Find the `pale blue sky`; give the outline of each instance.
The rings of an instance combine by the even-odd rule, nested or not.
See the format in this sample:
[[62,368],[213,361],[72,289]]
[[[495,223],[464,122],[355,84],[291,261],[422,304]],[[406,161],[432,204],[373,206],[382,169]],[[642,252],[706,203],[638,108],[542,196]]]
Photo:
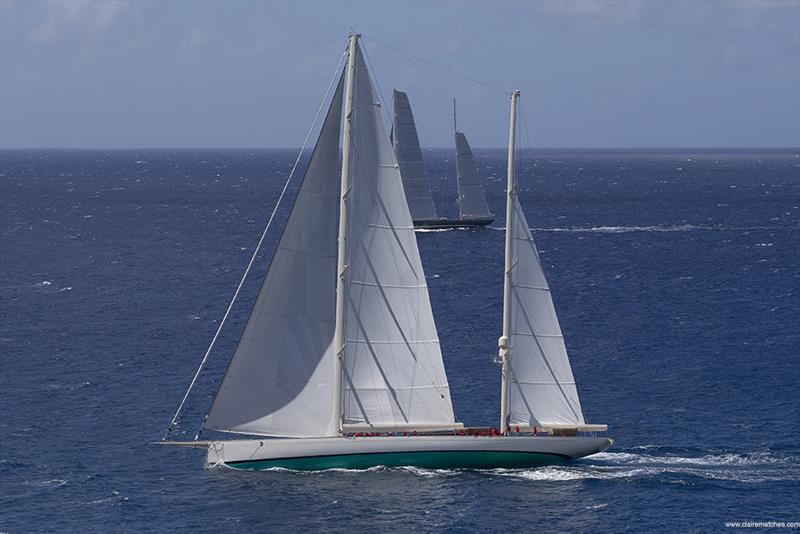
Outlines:
[[520,90],[534,147],[731,147],[800,146],[800,1],[680,1],[448,2],[222,2],[30,1],[0,0],[0,147],[295,147],[301,144],[341,54],[350,26],[366,35],[365,45],[385,96],[395,87],[409,92],[424,147],[451,146],[451,97],[459,97],[459,121],[474,146],[497,147],[504,145],[508,116],[505,97],[371,42],[372,37],[497,86]]

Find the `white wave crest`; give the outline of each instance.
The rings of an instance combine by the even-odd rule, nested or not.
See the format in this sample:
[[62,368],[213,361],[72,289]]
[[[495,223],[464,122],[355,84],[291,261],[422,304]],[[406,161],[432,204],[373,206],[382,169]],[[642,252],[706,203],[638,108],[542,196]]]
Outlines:
[[780,458],[772,456],[767,453],[740,454],[734,453],[712,454],[694,457],[672,456],[673,455],[658,456],[619,452],[603,452],[591,456],[590,460],[602,461],[616,464],[655,465],[687,465],[710,466],[741,466],[787,464],[797,462],[796,458]]
[[54,488],[63,486],[67,484],[67,481],[63,479],[48,479],[50,480],[38,481],[31,481],[27,482],[27,485],[38,487],[52,487]]
[[395,469],[407,472],[417,476],[428,478],[442,476],[450,476],[457,475],[462,471],[454,469],[429,469],[410,466],[400,467]]
[[[685,224],[679,225],[659,225],[637,226],[606,226],[584,227],[547,227],[530,228],[535,232],[553,232],[576,233],[600,233],[615,234],[637,232],[676,232],[699,231],[742,231],[765,230],[788,229],[797,229],[791,226],[783,227],[768,227],[764,226],[742,227],[717,226]],[[497,231],[504,231],[505,227],[496,227],[490,226],[489,229]]]
[[682,232],[694,230],[717,230],[723,228],[710,226],[700,226],[688,224],[683,225],[661,226],[662,225],[642,226],[603,226],[593,227],[547,228],[534,228],[533,231],[556,232],[595,233],[610,233],[614,234],[618,233],[641,232]]
[[500,476],[523,479],[533,481],[554,481],[558,482],[591,479],[604,480],[618,478],[627,478],[639,476],[644,476],[649,474],[646,469],[610,470],[602,470],[568,467],[544,467],[533,469],[522,469],[510,470],[504,469],[492,470],[493,474]]
[[417,228],[416,227],[415,232],[420,233],[433,233],[446,232],[451,231],[456,229],[454,228]]
[[226,464],[221,461],[211,464],[206,464],[203,469],[210,470],[224,469],[239,472],[282,472],[303,475],[315,475],[327,473],[366,473],[384,471],[388,469],[386,466],[376,466],[363,469],[341,468],[332,468],[315,470],[295,469],[283,467],[273,467],[254,469],[241,469]]

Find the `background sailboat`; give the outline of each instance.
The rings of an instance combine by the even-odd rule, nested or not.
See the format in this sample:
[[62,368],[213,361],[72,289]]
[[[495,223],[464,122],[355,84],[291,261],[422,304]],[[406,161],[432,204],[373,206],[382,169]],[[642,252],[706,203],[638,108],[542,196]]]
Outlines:
[[[510,467],[558,463],[608,448],[610,439],[588,436],[557,438],[519,434],[511,438],[482,435],[480,430],[466,429],[455,418],[424,274],[397,161],[383,123],[380,102],[361,53],[357,35],[350,36],[348,66],[339,81],[294,206],[242,336],[204,424],[205,428],[260,437],[256,439],[199,441],[163,443],[208,448],[207,461],[245,469],[284,467],[302,469],[412,465],[427,467]],[[338,179],[339,123],[343,121],[341,183]]]
[[[409,207],[415,227],[432,229],[441,228],[455,228],[473,226],[483,226],[492,223],[495,217],[489,212],[482,186],[471,150],[464,134],[456,131],[455,136],[459,215],[459,219],[448,219],[437,214],[423,160],[413,114],[407,94],[401,91],[393,90],[393,117],[392,138]],[[455,125],[455,106],[454,108],[454,127]]]

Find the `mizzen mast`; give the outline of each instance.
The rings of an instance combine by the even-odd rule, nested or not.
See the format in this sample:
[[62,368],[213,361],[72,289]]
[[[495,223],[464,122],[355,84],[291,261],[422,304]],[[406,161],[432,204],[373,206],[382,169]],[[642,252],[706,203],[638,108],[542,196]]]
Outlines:
[[511,304],[512,292],[511,274],[514,267],[512,254],[513,238],[512,229],[513,225],[514,200],[516,193],[515,189],[514,168],[516,123],[516,113],[517,101],[521,91],[512,92],[511,99],[507,175],[507,192],[505,245],[503,316],[502,335],[498,341],[500,362],[502,366],[501,377],[501,392],[500,431],[505,435],[508,423],[509,405],[510,366],[509,361],[512,348],[509,341],[511,322],[510,308]]

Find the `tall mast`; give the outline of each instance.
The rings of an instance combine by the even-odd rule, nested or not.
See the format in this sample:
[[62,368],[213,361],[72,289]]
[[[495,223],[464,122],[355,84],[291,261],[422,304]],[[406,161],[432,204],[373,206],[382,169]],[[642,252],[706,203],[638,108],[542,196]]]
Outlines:
[[512,231],[513,223],[514,200],[516,193],[515,189],[514,170],[516,115],[517,102],[520,92],[515,90],[511,96],[510,125],[509,132],[507,178],[507,193],[505,245],[504,280],[503,321],[502,334],[498,342],[499,348],[499,355],[502,366],[501,377],[501,396],[500,431],[505,434],[508,422],[509,408],[509,378],[511,349],[509,342],[511,319],[510,314],[511,296],[511,277],[513,256],[512,255],[513,235]]
[[458,134],[457,125],[456,100],[457,99],[453,98],[453,115],[454,137],[455,160],[456,164],[456,180],[458,189],[457,194],[457,201],[459,209],[459,218],[463,218],[463,211],[462,207],[463,201],[463,197],[460,184],[460,180],[458,178],[458,153],[457,132]]
[[343,389],[343,363],[345,347],[344,330],[345,304],[345,293],[346,253],[347,249],[346,238],[348,226],[349,198],[351,189],[350,177],[351,132],[354,91],[356,57],[359,34],[349,34],[348,60],[346,78],[346,88],[342,145],[343,153],[341,179],[340,213],[338,233],[337,269],[335,319],[334,346],[336,351],[334,381],[333,386],[333,416],[338,432],[342,433]]

